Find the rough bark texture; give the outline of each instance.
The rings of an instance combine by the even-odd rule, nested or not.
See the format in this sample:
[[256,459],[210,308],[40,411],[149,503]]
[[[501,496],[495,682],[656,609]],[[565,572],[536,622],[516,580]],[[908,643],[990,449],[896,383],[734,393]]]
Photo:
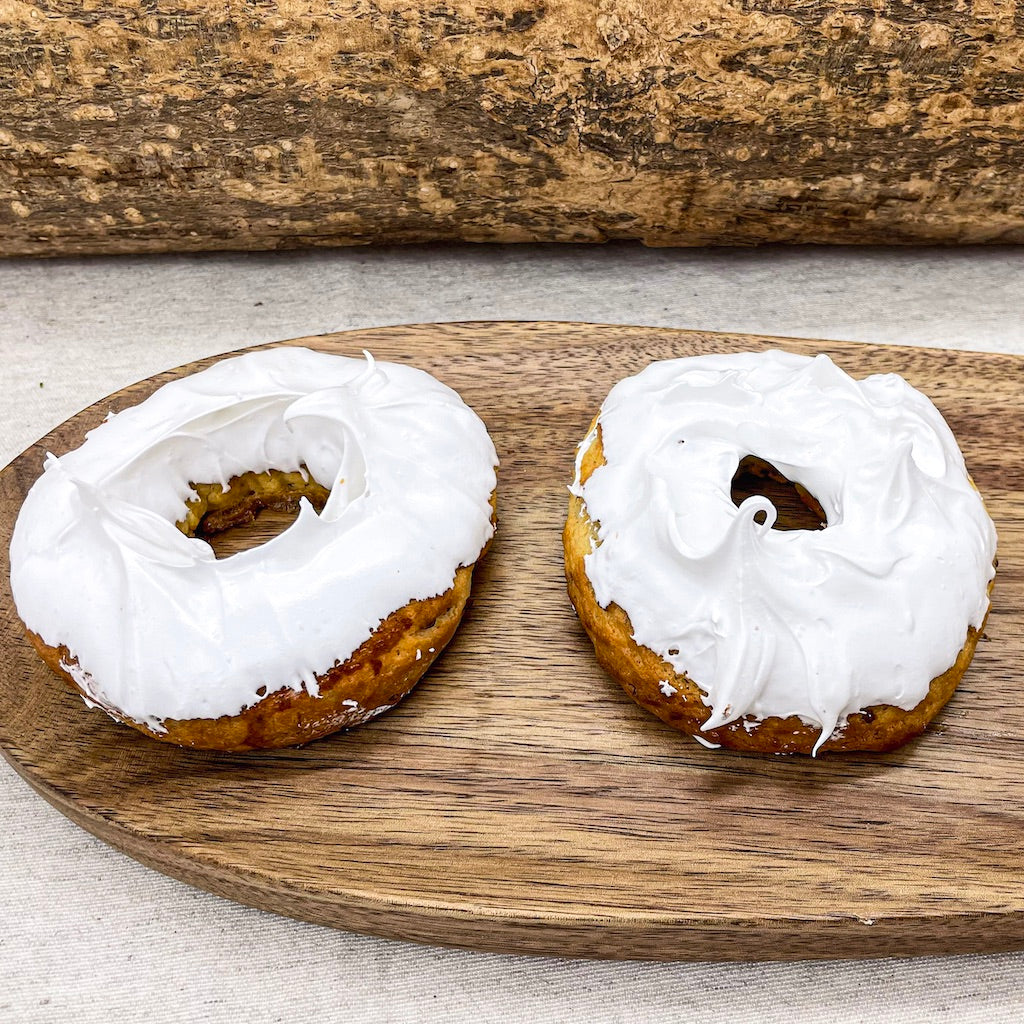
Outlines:
[[7,255],[151,251],[458,239],[482,241],[641,239],[652,244],[799,242],[1024,241],[1024,3],[1004,0],[478,0],[0,0],[0,252]]

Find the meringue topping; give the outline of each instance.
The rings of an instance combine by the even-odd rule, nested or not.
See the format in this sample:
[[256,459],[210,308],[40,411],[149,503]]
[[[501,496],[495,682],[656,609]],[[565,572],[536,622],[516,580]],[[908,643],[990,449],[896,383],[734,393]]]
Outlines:
[[[90,701],[158,730],[163,720],[233,716],[280,687],[316,692],[316,677],[350,656],[387,616],[411,601],[436,596],[451,588],[458,567],[474,563],[492,533],[490,496],[495,488],[497,457],[484,425],[453,390],[416,368],[286,347],[246,353],[164,386],[139,405],[118,414],[88,434],[82,447],[59,458],[49,455],[21,510],[11,543],[12,591],[22,621],[50,647],[66,646],[75,660],[68,667]],[[197,483],[227,483],[238,474],[271,470],[307,473],[331,493],[319,515],[304,497],[297,518],[285,531],[257,547],[218,560],[205,540],[184,535],[174,524],[183,520]]]
[[[628,614],[636,643],[649,648],[700,687],[711,712],[705,731],[745,717],[796,716],[821,730],[819,746],[854,713],[881,703],[912,710],[926,695],[932,680],[953,665],[970,627],[980,628],[986,614],[996,546],[995,528],[965,469],[964,459],[947,424],[930,400],[894,373],[854,380],[823,354],[812,358],[774,351],[704,356],[657,362],[613,387],[580,451],[572,492],[583,498],[598,539],[584,564],[600,606],[616,603]],[[730,484],[742,458],[753,454],[816,497],[828,520],[824,530],[772,530],[777,511],[767,497],[753,494],[737,507],[730,498]],[[598,428],[606,461],[580,484],[582,458]]]

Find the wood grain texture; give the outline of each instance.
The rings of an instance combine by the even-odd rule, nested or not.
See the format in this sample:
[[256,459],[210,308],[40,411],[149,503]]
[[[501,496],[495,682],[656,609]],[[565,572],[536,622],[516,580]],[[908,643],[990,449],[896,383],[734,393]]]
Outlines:
[[517,0],[438,0],[300,0],[271,4],[245,0],[3,0],[0,26],[0,254],[118,253],[460,239],[482,241],[641,239],[652,244],[799,242],[1024,242],[1024,5],[1014,0],[879,0],[871,5],[845,0]]
[[1000,533],[1000,566],[986,638],[953,701],[920,739],[892,754],[809,758],[754,757],[701,748],[640,709],[601,670],[565,596],[560,537],[575,446],[612,383],[655,358],[766,347],[767,338],[572,324],[468,324],[387,328],[305,340],[321,349],[414,362],[456,387],[487,423],[501,458],[499,534],[478,572],[464,624],[441,660],[400,706],[367,726],[297,749],[239,756],[183,751],[153,742],[83,706],[35,657],[12,610],[6,559],[12,521],[47,449],[63,453],[109,412],[136,402],[180,370],[132,386],[64,423],[0,473],[0,541],[3,594],[0,745],[15,768],[49,801],[89,831],[154,868],[238,901],[311,921],[381,935],[482,949],[620,958],[703,959],[862,957],[1024,948],[1024,904],[1020,751],[1024,742],[1024,704],[1018,697],[1024,625],[1024,362],[1018,357],[793,340],[774,342],[797,352],[826,351],[854,374],[898,370],[935,400],[957,435]]

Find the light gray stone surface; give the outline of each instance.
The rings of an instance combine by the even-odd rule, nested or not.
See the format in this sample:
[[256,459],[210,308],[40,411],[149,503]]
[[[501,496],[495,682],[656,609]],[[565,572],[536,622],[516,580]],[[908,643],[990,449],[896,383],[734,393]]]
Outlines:
[[[619,244],[605,247],[415,248],[276,254],[0,263],[1,465],[75,411],[135,380],[201,356],[293,336],[390,323],[478,319],[589,320],[1024,353],[1024,249],[900,250],[861,249],[651,250]],[[145,869],[69,823],[0,763],[0,1021],[378,1021],[621,1021],[713,1019],[720,1021],[1018,1021],[1024,1018],[1020,980],[1024,957],[1016,954],[902,961],[730,965],[603,963],[517,958],[433,949],[334,932],[231,904]]]

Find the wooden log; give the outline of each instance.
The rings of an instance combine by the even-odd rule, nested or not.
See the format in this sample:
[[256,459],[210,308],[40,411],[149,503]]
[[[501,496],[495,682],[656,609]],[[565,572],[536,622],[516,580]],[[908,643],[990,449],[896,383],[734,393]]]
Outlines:
[[486,241],[641,239],[650,244],[793,242],[1024,242],[1024,2],[991,0],[278,0],[0,0],[0,253],[8,255],[142,252],[456,239]]

